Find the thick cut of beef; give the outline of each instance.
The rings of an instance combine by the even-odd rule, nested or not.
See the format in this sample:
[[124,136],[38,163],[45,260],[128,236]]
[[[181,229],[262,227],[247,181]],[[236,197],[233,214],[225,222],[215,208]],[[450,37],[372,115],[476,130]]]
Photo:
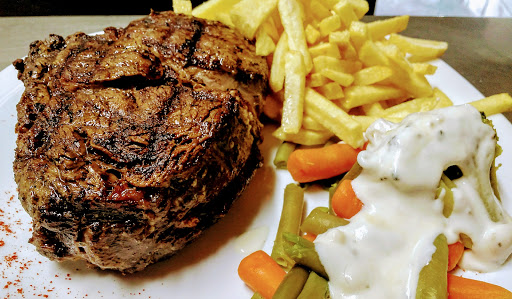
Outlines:
[[108,28],[101,34],[92,36],[80,33],[64,38],[53,34],[47,40],[32,42],[28,57],[14,62],[20,80],[24,81],[25,91],[18,105],[17,144],[13,166],[21,203],[33,219],[33,235],[30,241],[40,253],[54,260],[84,260],[102,269],[113,269],[127,273],[142,270],[148,265],[175,253],[225,214],[235,198],[241,193],[261,163],[259,148],[261,124],[258,119],[267,85],[268,69],[265,59],[255,54],[253,44],[231,29],[219,23],[167,12],[152,12],[149,16],[131,23],[124,29]]

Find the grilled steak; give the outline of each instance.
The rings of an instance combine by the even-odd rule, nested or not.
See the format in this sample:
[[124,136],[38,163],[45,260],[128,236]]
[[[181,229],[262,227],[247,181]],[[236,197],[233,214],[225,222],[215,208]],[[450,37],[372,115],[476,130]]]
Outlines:
[[258,119],[267,85],[268,67],[264,58],[255,55],[253,44],[231,29],[219,23],[167,12],[152,12],[149,16],[131,23],[124,29],[106,28],[103,34],[93,36],[78,33],[65,38],[53,34],[47,40],[32,42],[28,57],[14,61],[20,80],[24,81],[25,91],[18,105],[17,145],[13,167],[22,205],[33,219],[33,235],[30,241],[40,253],[54,260],[85,260],[98,268],[118,270],[127,273],[142,270],[148,265],[175,253],[225,214],[233,201],[243,190],[261,163],[259,148],[261,124]]

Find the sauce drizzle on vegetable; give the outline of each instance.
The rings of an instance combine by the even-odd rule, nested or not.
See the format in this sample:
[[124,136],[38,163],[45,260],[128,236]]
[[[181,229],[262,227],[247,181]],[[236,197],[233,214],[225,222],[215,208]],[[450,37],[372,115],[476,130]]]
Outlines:
[[[382,120],[375,122],[366,133],[369,143],[367,150],[359,153],[358,162],[363,169],[360,175],[352,181],[352,186],[357,196],[363,203],[363,209],[350,219],[350,224],[329,230],[315,239],[315,247],[330,279],[329,284],[332,298],[415,298],[420,272],[430,261],[435,250],[434,241],[438,235],[445,234],[448,244],[458,242],[461,232],[471,238],[473,245],[471,250],[465,253],[460,264],[464,269],[480,271],[491,271],[503,264],[512,252],[512,221],[493,192],[490,180],[490,169],[495,160],[496,134],[492,127],[482,122],[480,112],[468,105],[463,105],[410,115],[398,124]],[[452,181],[455,185],[451,190],[453,194],[453,210],[449,217],[443,216],[444,192],[436,195],[443,172],[453,164],[459,168],[462,175]]]

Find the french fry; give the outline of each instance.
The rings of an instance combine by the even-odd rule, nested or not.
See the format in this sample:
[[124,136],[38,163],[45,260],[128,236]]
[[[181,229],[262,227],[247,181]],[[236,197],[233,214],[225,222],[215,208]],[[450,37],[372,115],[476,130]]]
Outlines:
[[323,3],[319,1],[310,1],[309,6],[309,8],[313,15],[316,19],[321,20],[331,16],[330,10]]
[[329,68],[323,68],[325,69],[321,69],[320,74],[329,79],[345,87],[351,85],[354,80],[354,78],[351,74],[339,71]]
[[407,94],[401,89],[389,86],[380,86],[373,85],[369,86],[350,86],[345,89],[345,97],[343,101],[342,100],[342,105],[345,109],[349,109],[371,103],[383,101],[383,100],[399,98],[403,97]]
[[325,42],[319,44],[315,46],[310,47],[309,50],[310,53],[313,58],[319,56],[327,56],[339,59],[341,59],[341,57],[340,52],[338,48],[335,44],[329,42]]
[[314,67],[313,72],[321,72],[322,70],[329,69],[346,73],[351,74],[356,72],[362,69],[362,63],[358,61],[343,60],[337,59],[333,57],[324,55],[321,55],[314,58],[313,61]]
[[283,87],[285,75],[285,56],[288,49],[288,41],[287,34],[283,33],[280,38],[276,47],[273,57],[273,61],[271,67],[269,79],[269,84],[272,90],[272,91],[276,92],[280,91]]
[[218,17],[219,13],[227,14],[224,12],[229,12],[235,4],[241,1],[239,0],[210,0],[204,2],[197,6],[192,10],[192,15],[196,17],[212,20],[220,21]]
[[265,27],[260,27],[257,32],[256,35],[256,41],[255,46],[257,55],[266,56],[274,52],[276,46],[273,40],[264,28]]
[[392,69],[386,66],[377,65],[366,68],[360,70],[354,74],[354,85],[371,85],[382,81],[389,78],[393,73]]
[[427,63],[421,63],[417,62],[419,63],[412,63],[413,71],[418,74],[421,75],[432,75],[436,73],[437,67],[431,64]]
[[340,17],[337,15],[330,15],[330,16],[323,19],[318,25],[319,30],[320,32],[320,36],[323,37],[327,36],[332,32],[338,29],[342,26]]
[[253,39],[258,28],[276,7],[277,5],[277,0],[242,0],[235,4],[230,11],[231,20],[235,26],[243,35],[249,39]]
[[303,145],[316,145],[325,144],[330,138],[334,136],[334,134],[328,130],[320,131],[304,129],[300,130],[298,134],[293,134],[285,133],[280,126],[280,128],[273,132],[273,136],[283,141],[287,141],[292,142]]
[[340,99],[344,97],[344,93],[342,88],[338,83],[334,82],[330,82],[316,88],[316,90],[326,98],[329,100]]
[[307,80],[307,86],[310,87],[319,87],[329,83],[331,81],[319,73],[311,73],[308,79]]
[[291,51],[298,51],[302,54],[306,71],[307,74],[312,70],[312,60],[308,50],[304,31],[303,22],[301,18],[301,9],[297,0],[278,0],[278,9],[284,29],[288,36],[288,46]]
[[433,93],[433,95],[438,101],[436,105],[433,109],[448,107],[453,105],[453,103],[440,89],[436,88],[434,88]]
[[364,43],[369,39],[369,36],[366,24],[358,21],[353,21],[355,22],[352,22],[349,29],[350,37],[352,44],[356,50],[359,50]]
[[192,13],[192,4],[190,0],[174,0],[172,1],[173,7],[173,11],[176,13],[180,13],[184,14],[189,15]]
[[349,28],[352,22],[354,21],[358,21],[359,20],[356,14],[355,14],[353,6],[346,0],[341,0],[336,4],[334,5],[333,10],[340,18],[341,21],[344,26],[342,27],[345,28]]
[[365,66],[389,66],[389,60],[383,51],[371,40],[367,40],[361,47],[359,53],[359,58]]
[[275,42],[273,43],[277,43],[280,38],[280,34],[279,30],[276,25],[273,17],[269,16],[266,20],[260,27],[260,29],[264,30],[272,39]]
[[442,56],[449,46],[446,42],[430,40],[408,37],[393,33],[389,37],[389,41],[397,46],[404,52],[409,53],[416,57],[421,57],[426,60],[431,60]]
[[317,92],[307,87],[305,94],[305,112],[327,129],[339,138],[355,148],[361,147],[364,142],[362,127],[359,123],[355,121],[343,110]]
[[362,108],[364,112],[367,116],[378,116],[383,114],[384,109],[381,103],[382,102],[374,102],[374,103],[362,105]]
[[428,111],[433,110],[440,100],[434,96],[431,97],[418,98],[408,101],[404,102],[386,109],[384,111],[381,116],[387,118],[397,118],[401,119],[408,115],[412,113]]
[[325,131],[328,130],[324,127],[310,116],[311,115],[305,115],[303,118],[303,129],[317,131]]
[[409,16],[405,15],[406,16],[399,16],[383,20],[379,20],[367,23],[369,33],[373,40],[381,40],[387,35],[400,32],[406,29],[409,20]]
[[304,104],[305,80],[305,76],[306,74],[301,53],[296,51],[291,51],[286,54],[285,61],[284,99],[281,125],[285,133],[296,134],[298,133],[302,125],[303,110]]
[[388,44],[376,43],[379,48],[384,52],[388,59],[388,66],[392,68],[393,72],[390,81],[397,86],[404,89],[409,94],[415,97],[427,97],[432,95],[433,89],[425,77],[414,72],[411,63],[407,61],[403,53],[393,44]]
[[353,8],[356,15],[358,19],[361,19],[369,10],[369,5],[367,1],[365,0],[348,0],[348,1]]
[[332,43],[337,44],[339,48],[344,49],[350,44],[350,34],[348,30],[343,30],[345,31],[339,31],[331,32],[329,35],[329,42]]
[[320,37],[320,32],[316,29],[310,24],[308,24],[305,29],[305,34],[307,43],[311,45],[312,45],[316,44]]
[[507,93],[496,94],[476,101],[470,102],[470,104],[483,113],[487,116],[491,115],[505,112],[512,111],[512,97]]

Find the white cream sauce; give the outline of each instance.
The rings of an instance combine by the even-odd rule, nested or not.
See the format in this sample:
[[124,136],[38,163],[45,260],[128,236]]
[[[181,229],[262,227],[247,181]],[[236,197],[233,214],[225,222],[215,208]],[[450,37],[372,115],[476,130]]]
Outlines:
[[[445,234],[449,244],[459,241],[459,234],[463,233],[472,238],[473,250],[465,252],[461,265],[465,269],[480,271],[491,271],[503,264],[512,252],[512,219],[502,208],[491,188],[489,174],[495,151],[496,139],[494,129],[482,123],[480,113],[470,105],[463,105],[410,115],[398,124],[382,120],[376,122],[365,132],[369,143],[367,149],[359,154],[358,162],[363,168],[361,173],[352,183],[355,193],[364,205],[361,211],[351,218],[348,225],[332,229],[316,237],[315,247],[330,278],[329,285],[332,298],[414,298],[420,270],[429,262],[435,250],[434,239],[441,233]],[[453,181],[457,185],[452,190],[454,198],[454,209],[449,218],[443,217],[443,203],[441,198],[435,199],[436,193],[443,171],[452,165],[456,165],[462,170],[463,176]],[[483,197],[497,207],[498,221],[492,221],[484,205]]]

